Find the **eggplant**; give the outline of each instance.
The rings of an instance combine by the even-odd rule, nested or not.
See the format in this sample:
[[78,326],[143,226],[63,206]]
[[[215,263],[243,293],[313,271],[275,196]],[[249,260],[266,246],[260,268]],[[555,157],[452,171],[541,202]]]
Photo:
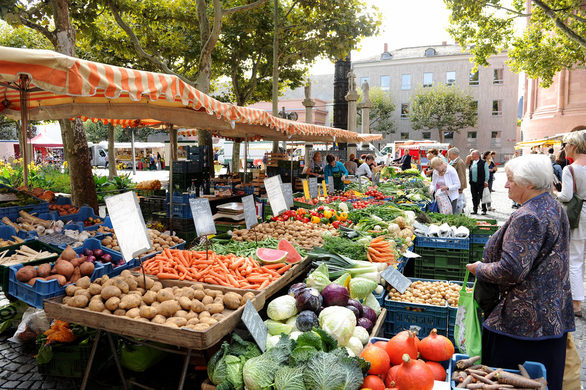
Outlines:
[[363,317],[361,318],[359,318],[357,322],[357,325],[362,327],[366,329],[369,333],[371,332],[374,325],[374,323],[367,318]]
[[362,309],[363,309],[362,319],[363,318],[365,318],[371,321],[372,324],[376,323],[377,317],[376,312],[375,314],[374,310],[367,306],[363,305]]
[[297,294],[296,299],[296,305],[298,312],[306,310],[310,310],[314,312],[318,310],[323,304],[323,299],[321,295],[317,289],[313,288],[305,288]]
[[292,285],[291,285],[288,291],[288,295],[295,297],[297,296],[297,294],[307,287],[305,283],[296,283]]
[[343,286],[339,285],[335,283],[330,283],[332,284],[327,285],[321,293],[324,301],[324,306],[345,306],[348,304],[349,296],[349,292],[347,288]]
[[359,315],[359,317],[362,317],[363,315],[363,307],[361,303],[357,300],[353,299],[349,299],[347,303],[347,306],[351,306],[355,307],[358,311]]
[[313,311],[309,310],[305,310],[298,315],[296,319],[296,326],[299,331],[304,332],[311,331],[315,327],[319,327],[319,320],[317,315]]

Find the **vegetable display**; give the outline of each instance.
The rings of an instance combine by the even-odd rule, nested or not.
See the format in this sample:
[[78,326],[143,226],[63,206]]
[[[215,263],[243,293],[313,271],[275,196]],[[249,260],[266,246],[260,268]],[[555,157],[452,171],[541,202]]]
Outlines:
[[[397,290],[391,287],[388,294],[388,299],[395,301],[434,305],[439,306],[445,306],[447,304],[453,307],[457,307],[460,293],[462,286],[457,284],[440,281],[423,281],[415,280],[409,287],[404,294],[400,294]],[[467,291],[471,292],[471,288],[467,287]]]
[[19,249],[16,250],[14,254],[10,256],[6,256],[9,250],[6,250],[0,253],[0,264],[6,266],[25,263],[30,261],[39,260],[57,255],[53,252],[43,251],[37,251],[25,245],[21,245]]
[[206,251],[197,251],[165,249],[160,253],[142,263],[146,273],[156,276],[160,279],[171,279],[195,281],[244,289],[263,289],[273,281],[281,277],[285,272],[291,268],[291,264],[280,263],[262,266],[250,257],[244,257],[233,255],[219,255],[210,251],[206,255]]
[[315,246],[320,246],[324,243],[322,236],[324,232],[331,231],[334,235],[336,230],[332,225],[314,224],[305,224],[299,221],[288,221],[281,222],[272,222],[259,224],[252,230],[243,229],[233,231],[232,238],[236,241],[247,241],[264,240],[271,237],[277,240],[283,238],[294,244],[306,249],[311,249]]
[[[171,236],[153,229],[148,229],[149,236],[153,249],[143,254],[142,256],[146,256],[180,244],[185,242],[184,240],[176,236]],[[102,225],[98,228],[98,232],[110,234],[112,235],[102,239],[102,245],[116,251],[120,252],[118,241],[113,229]]]
[[0,237],[0,247],[4,247],[18,244],[24,242],[24,240],[16,236],[12,236],[11,239],[1,239]]
[[19,217],[16,223],[11,221],[9,218],[5,217],[1,218],[3,223],[14,228],[16,232],[23,231],[35,232],[40,236],[63,232],[64,222],[60,220],[45,220],[32,215],[23,210],[19,210]]

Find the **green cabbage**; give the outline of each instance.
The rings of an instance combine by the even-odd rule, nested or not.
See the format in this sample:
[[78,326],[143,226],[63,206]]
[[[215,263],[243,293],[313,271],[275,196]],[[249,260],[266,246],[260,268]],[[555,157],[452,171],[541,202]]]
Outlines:
[[306,388],[304,384],[303,375],[304,371],[303,366],[292,367],[284,366],[279,368],[275,374],[275,381],[274,386],[275,390],[305,390]]
[[289,339],[286,335],[281,337],[278,343],[273,347],[269,349],[262,355],[248,360],[244,365],[242,374],[245,386],[249,390],[268,390],[272,388],[274,381],[276,371],[289,359],[293,347],[294,341]]
[[[363,374],[357,358],[343,357],[333,353],[318,352],[308,363],[304,371],[304,381],[306,389],[333,390],[359,390],[363,382]],[[345,349],[343,353],[347,356]]]
[[269,318],[273,320],[278,321],[286,320],[293,316],[297,314],[296,302],[295,298],[289,295],[285,295],[274,299],[268,305],[267,310],[267,314]]
[[232,340],[231,344],[224,342],[219,350],[209,360],[207,372],[210,379],[215,385],[222,385],[220,390],[224,389],[239,390],[243,389],[242,370],[244,364],[247,359],[262,355],[261,352],[254,343],[242,340],[237,334],[233,334]]
[[321,328],[334,337],[340,346],[345,346],[348,342],[353,333],[356,326],[356,318],[353,312],[345,307],[337,306],[331,306],[323,309],[319,316],[319,323]]
[[365,299],[377,286],[379,284],[371,280],[366,278],[360,277],[355,277],[350,280],[349,287],[350,294],[351,298]]
[[363,345],[367,344],[370,338],[370,336],[368,332],[364,327],[360,326],[355,326],[357,327],[354,329],[353,336],[351,337],[355,337],[359,339]]
[[286,334],[290,334],[293,330],[291,325],[269,319],[265,321],[265,324],[268,330],[268,332],[271,336],[280,335],[283,333]]
[[327,263],[323,263],[315,269],[312,273],[308,275],[306,282],[307,287],[311,287],[315,288],[320,292],[331,282],[329,278],[328,268],[326,264]]
[[366,298],[363,303],[363,305],[365,305],[373,309],[377,316],[381,314],[381,308],[379,303],[372,293],[371,292]]

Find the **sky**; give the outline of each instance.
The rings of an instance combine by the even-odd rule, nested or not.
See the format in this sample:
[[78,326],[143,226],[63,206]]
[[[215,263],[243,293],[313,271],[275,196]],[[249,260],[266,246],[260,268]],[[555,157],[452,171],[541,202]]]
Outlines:
[[[376,6],[382,14],[382,23],[379,35],[363,39],[360,45],[360,49],[351,53],[352,60],[358,60],[382,53],[384,46],[387,42],[390,50],[406,47],[439,44],[446,40],[450,44],[454,44],[454,39],[447,33],[446,29],[449,24],[449,17],[450,13],[442,0],[365,0],[366,4]],[[334,72],[334,65],[328,60],[320,60],[311,69],[311,74],[326,74]]]

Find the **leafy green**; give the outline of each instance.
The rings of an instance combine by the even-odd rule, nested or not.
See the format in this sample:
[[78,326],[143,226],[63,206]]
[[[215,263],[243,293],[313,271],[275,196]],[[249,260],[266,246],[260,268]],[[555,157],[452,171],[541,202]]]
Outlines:
[[254,343],[242,340],[237,334],[233,334],[232,343],[224,342],[219,351],[211,357],[208,366],[208,376],[213,383],[222,386],[222,388],[218,387],[221,390],[241,390],[243,387],[242,370],[245,363],[248,359],[255,357],[260,356],[261,352]]
[[308,276],[306,281],[307,287],[314,287],[320,292],[331,282],[329,278],[328,267],[325,262],[320,265],[311,273]]
[[307,364],[304,374],[304,381],[306,388],[314,390],[356,390],[360,388],[363,382],[363,376],[360,364],[358,358],[345,357],[341,358],[333,353],[318,352]]
[[289,362],[290,365],[293,366],[305,364],[313,355],[317,354],[318,349],[308,345],[304,345],[302,346],[297,346],[292,352]]
[[[428,213],[424,215],[426,215],[433,223],[437,223],[441,224],[446,223],[451,226],[457,226],[455,227],[463,226],[471,230],[477,226],[477,221],[474,219],[462,214],[448,214],[432,213]],[[420,217],[418,216],[417,220],[420,221]]]
[[275,390],[304,390],[306,389],[303,378],[304,372],[303,366],[294,367],[284,366],[279,368],[275,374],[275,381],[274,386]]
[[269,349],[263,354],[248,360],[244,365],[242,372],[245,385],[248,390],[268,390],[272,388],[274,382],[275,374],[282,364],[288,360],[295,342],[285,335],[279,341],[275,346]]
[[337,236],[324,236],[324,243],[322,248],[329,251],[333,253],[341,253],[353,259],[360,260],[367,260],[366,253],[367,253],[366,248],[362,243],[346,238]]

